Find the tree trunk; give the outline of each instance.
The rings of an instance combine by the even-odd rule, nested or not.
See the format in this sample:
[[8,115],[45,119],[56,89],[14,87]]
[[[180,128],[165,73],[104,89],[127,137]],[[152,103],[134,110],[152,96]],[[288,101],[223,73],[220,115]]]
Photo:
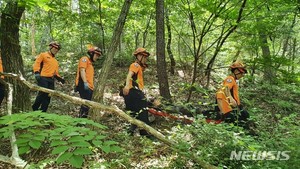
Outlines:
[[[24,69],[23,62],[21,54],[21,49],[19,43],[19,29],[20,19],[26,7],[20,5],[15,1],[8,1],[4,10],[1,16],[1,44],[2,54],[1,52],[3,62],[4,72],[10,72],[20,74],[24,74]],[[18,81],[14,81],[8,78],[9,83],[13,84],[14,89],[13,98],[13,112],[21,111],[25,111],[29,109],[30,101],[29,92],[28,88],[24,87],[24,85]],[[23,99],[27,97],[29,99]]]
[[135,38],[135,49],[139,47],[139,37],[140,33],[138,32],[136,32],[134,36]]
[[157,53],[156,51],[157,59],[157,69],[159,85],[160,95],[165,99],[169,101],[171,101],[171,97],[169,89],[168,78],[166,69],[165,52],[165,47],[164,20],[164,0],[156,0],[156,45]]
[[32,20],[31,31],[31,56],[36,56],[36,52],[35,39],[35,24],[34,20]]
[[152,14],[151,12],[149,19],[147,20],[147,24],[145,29],[143,33],[143,40],[142,43],[143,41],[142,46],[143,47],[147,46],[146,45],[146,41],[148,33],[148,31],[150,27],[150,23],[152,19]]
[[100,28],[100,34],[101,44],[97,46],[99,46],[103,51],[106,51],[105,40],[105,36],[104,38],[105,33],[103,24],[102,19],[102,5],[100,0],[98,0],[99,5],[98,10],[99,20],[100,26],[99,24]]
[[272,83],[276,77],[275,76],[275,72],[272,65],[272,61],[270,49],[268,44],[267,35],[265,33],[261,32],[260,33],[259,37],[261,42],[262,55],[264,62],[264,80],[265,80]]
[[[292,46],[293,44],[292,49],[291,60],[294,64],[294,62],[296,58],[296,54],[297,40],[296,38],[293,39],[293,43]],[[292,65],[291,68],[291,73],[294,73],[295,71],[295,65]]]
[[172,35],[171,28],[169,20],[169,17],[168,10],[166,10],[166,23],[168,35],[167,50],[171,63],[170,70],[171,74],[174,75],[175,73],[175,67],[176,63],[171,49]]
[[[104,61],[102,69],[100,75],[99,72],[96,76],[99,80],[99,81],[95,83],[97,84],[95,89],[94,90],[95,96],[94,94],[93,100],[94,100],[101,103],[103,102],[103,98],[104,92],[105,87],[109,72],[110,72],[110,68],[112,64],[113,60],[113,58],[117,49],[118,45],[120,41],[120,37],[125,23],[128,12],[129,12],[130,6],[132,4],[132,0],[125,0],[120,14],[117,22],[115,28],[112,39],[110,45],[106,54],[107,54],[105,61]],[[94,109],[91,113],[93,119],[96,120],[97,118],[96,113],[97,115],[96,109],[94,112]]]

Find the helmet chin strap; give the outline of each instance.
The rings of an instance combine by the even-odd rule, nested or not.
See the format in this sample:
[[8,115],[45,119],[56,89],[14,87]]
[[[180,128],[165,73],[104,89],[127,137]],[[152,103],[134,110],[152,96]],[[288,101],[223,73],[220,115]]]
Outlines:
[[235,80],[236,79],[238,79],[237,76],[238,75],[234,73]]
[[94,56],[94,52],[90,53],[88,53],[89,57],[92,62],[94,62],[94,58],[93,60]]
[[51,46],[50,50],[49,50],[53,57],[54,56],[55,58],[55,54],[53,54],[51,50],[53,48],[53,46]]
[[[141,63],[143,62],[136,57],[138,61],[138,64],[144,68],[147,68],[147,64]],[[143,58],[144,57],[146,56],[142,56],[142,60]]]

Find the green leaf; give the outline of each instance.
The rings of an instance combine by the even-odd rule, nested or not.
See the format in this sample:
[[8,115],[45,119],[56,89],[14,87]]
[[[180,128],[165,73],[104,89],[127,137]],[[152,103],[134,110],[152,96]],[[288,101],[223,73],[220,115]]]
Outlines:
[[118,142],[114,141],[106,141],[102,144],[107,145],[111,145],[118,144]]
[[95,146],[99,146],[98,147],[103,145],[103,142],[102,141],[94,140],[92,142]]
[[86,139],[82,136],[81,136],[75,135],[77,136],[74,136],[69,139],[68,138],[68,142],[76,142],[83,141]]
[[60,135],[53,135],[49,138],[52,140],[59,140],[63,137]]
[[[62,134],[64,135],[68,136],[66,137],[72,136],[81,135],[81,134],[77,132],[73,132],[67,133],[70,131],[66,131]],[[68,135],[66,135],[66,134],[67,134]]]
[[94,138],[94,136],[92,135],[86,135],[85,137],[84,135],[84,140],[88,140],[87,141],[95,139]]
[[106,138],[106,136],[100,135],[95,138],[100,140]]
[[88,148],[78,148],[74,151],[72,152],[76,155],[86,155],[93,154],[93,152]]
[[111,146],[111,148],[110,148],[112,152],[122,152],[123,150],[121,147],[117,146]]
[[87,147],[91,146],[90,143],[89,143],[85,141],[82,141],[78,142],[74,142],[70,144],[70,146],[75,147]]
[[71,165],[77,168],[81,168],[81,167],[83,163],[83,157],[78,155],[74,155],[70,157],[69,161]]
[[69,146],[61,146],[54,148],[51,154],[58,154],[66,151],[67,149],[68,151]]
[[23,147],[19,147],[18,151],[20,155],[25,153],[29,152],[30,148],[29,146],[25,146]]
[[67,145],[67,142],[66,141],[58,140],[53,140],[50,145],[50,147],[52,147],[60,145],[60,146],[63,145]]
[[105,146],[100,146],[100,147],[105,153],[109,153],[110,151],[110,146],[104,145]]
[[17,139],[15,143],[19,145],[20,144],[28,143],[30,140],[31,139],[19,138],[21,139]]
[[41,135],[35,135],[33,139],[39,141],[44,141],[45,140],[45,136]]
[[1,129],[1,135],[0,133],[1,137],[7,138],[10,137],[12,132],[10,131],[13,131],[13,127],[11,126],[6,127]]
[[32,148],[36,149],[40,148],[40,147],[42,143],[42,142],[34,140],[31,140],[29,143],[29,144]]
[[33,138],[33,134],[31,133],[24,133],[26,134],[22,134],[18,137],[27,138],[28,138],[32,139]]
[[58,164],[59,164],[67,160],[69,160],[69,158],[74,154],[70,152],[66,152],[62,154],[61,154],[56,161]]

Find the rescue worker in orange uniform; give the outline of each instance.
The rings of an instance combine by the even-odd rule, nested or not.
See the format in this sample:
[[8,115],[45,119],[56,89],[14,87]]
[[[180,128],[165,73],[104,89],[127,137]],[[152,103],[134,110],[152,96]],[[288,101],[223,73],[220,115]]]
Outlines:
[[[144,86],[143,72],[147,66],[146,61],[147,63],[147,59],[150,55],[151,54],[145,50],[147,49],[141,48],[137,48],[134,52],[133,54],[136,58],[135,62],[130,65],[129,70],[127,76],[125,85],[123,89],[123,95],[125,102],[126,106],[126,110],[130,110],[131,111],[130,115],[145,123],[149,125],[150,124],[148,116],[148,111],[146,110],[147,104],[147,100],[143,92]],[[135,129],[138,127],[132,123],[131,126],[129,130],[129,134],[133,136]],[[143,129],[140,130],[140,135],[150,137],[150,135]]]
[[[5,88],[4,84],[0,83],[0,106],[5,96]],[[1,49],[0,51],[0,72],[3,72],[3,68],[1,56]],[[4,79],[4,76],[1,76],[0,78]]]
[[237,81],[238,80],[242,78],[247,72],[247,70],[242,62],[238,61],[236,61],[230,66],[231,74],[224,79],[222,86],[223,87],[216,92],[217,108],[220,112],[223,117],[223,120],[228,123],[245,122],[248,120],[249,116],[248,112],[242,108],[239,96],[239,87]]
[[[55,57],[57,53],[61,48],[60,44],[56,42],[51,42],[49,45],[49,51],[39,54],[35,61],[34,65],[33,66],[33,71],[38,84],[41,87],[47,88],[53,90],[54,90],[55,87],[54,82],[55,84],[55,79],[59,81],[64,84],[65,80],[59,75],[59,64]],[[47,93],[39,91],[39,92],[32,107],[34,111],[38,110],[42,110],[42,112],[46,112],[50,103],[50,97]]]
[[[75,85],[76,83],[76,91],[79,91],[80,96],[82,99],[91,100],[92,98],[94,86],[94,69],[93,62],[97,61],[100,57],[102,54],[102,50],[97,47],[92,47],[87,51],[88,56],[84,56],[79,60],[76,78]],[[81,105],[79,116],[81,118],[87,118],[88,116],[89,107],[85,105]]]

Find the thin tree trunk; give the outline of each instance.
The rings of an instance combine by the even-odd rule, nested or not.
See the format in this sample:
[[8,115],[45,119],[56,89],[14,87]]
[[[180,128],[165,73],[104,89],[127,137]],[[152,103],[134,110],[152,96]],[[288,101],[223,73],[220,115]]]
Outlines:
[[[19,31],[20,19],[26,7],[20,5],[15,1],[8,1],[5,8],[2,13],[1,18],[1,40],[2,56],[4,71],[13,73],[24,74],[24,66],[21,54],[21,48],[19,44]],[[9,83],[13,84],[14,89],[13,98],[13,112],[24,111],[29,109],[30,103],[30,99],[23,99],[25,98],[29,98],[29,91],[22,83],[8,79]]]
[[32,56],[36,56],[36,52],[35,39],[35,24],[34,20],[32,20],[31,33],[31,54]]
[[171,27],[169,19],[169,14],[167,9],[166,11],[166,23],[168,35],[167,50],[171,63],[170,70],[171,74],[173,74],[174,76],[175,72],[175,67],[176,63],[171,49],[172,36]]
[[[102,69],[100,75],[99,72],[96,76],[100,80],[95,84],[97,84],[95,89],[94,90],[95,95],[94,95],[93,99],[94,101],[102,103],[103,101],[104,90],[106,86],[106,82],[108,77],[115,53],[117,50],[118,45],[120,41],[120,37],[122,33],[126,18],[130,8],[131,3],[132,5],[132,0],[125,0],[120,14],[117,22],[115,28],[111,42],[107,52],[106,60],[104,61]],[[98,116],[96,111],[92,110],[91,113],[93,119],[96,120]]]
[[135,36],[135,49],[139,47],[139,37],[140,33],[138,32],[136,32],[134,38]]
[[148,31],[150,27],[150,22],[152,19],[152,14],[151,12],[149,19],[147,20],[147,24],[145,29],[143,33],[143,42],[142,47],[145,47],[146,43],[147,35],[148,35]]
[[104,51],[106,51],[105,40],[105,35],[104,37],[105,33],[104,28],[102,20],[102,7],[101,0],[98,0],[99,5],[98,9],[99,17],[100,29],[100,33],[101,45],[98,46]]
[[272,62],[270,49],[268,44],[267,35],[265,33],[261,32],[260,33],[259,37],[261,42],[262,55],[264,62],[264,76],[263,74],[264,80],[265,80],[272,83],[276,77],[275,76],[275,72],[272,65]]
[[[297,39],[295,38],[293,40],[292,49],[291,60],[293,64],[294,62],[296,58],[296,53]],[[295,71],[295,66],[293,65],[291,67],[291,73],[294,73]]]
[[171,97],[169,88],[168,79],[166,68],[165,53],[165,47],[164,20],[164,0],[156,0],[156,45],[157,53],[156,51],[157,57],[157,69],[159,85],[160,95],[165,99],[169,101],[171,101]]

